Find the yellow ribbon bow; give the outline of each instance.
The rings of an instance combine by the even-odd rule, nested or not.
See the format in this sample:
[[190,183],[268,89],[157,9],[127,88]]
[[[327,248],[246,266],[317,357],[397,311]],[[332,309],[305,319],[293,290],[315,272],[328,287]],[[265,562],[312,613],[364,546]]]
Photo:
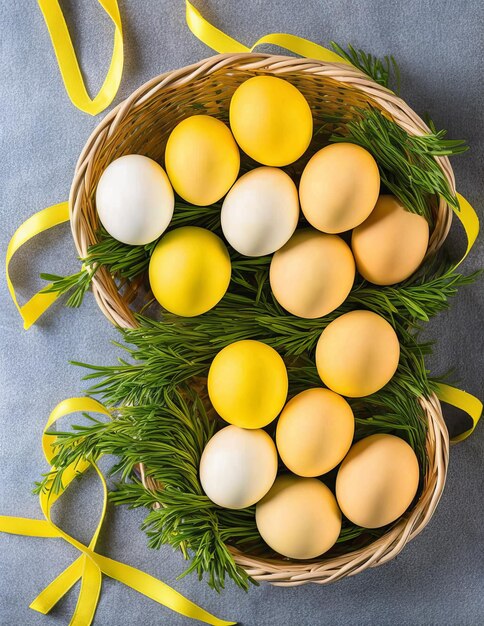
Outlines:
[[[105,479],[95,463],[87,461],[71,464],[63,473],[63,487],[58,493],[53,493],[51,480],[39,496],[40,504],[45,520],[0,516],[0,531],[14,534],[48,538],[62,538],[80,551],[81,555],[43,590],[29,607],[43,614],[47,614],[80,578],[81,584],[77,604],[69,626],[88,626],[92,623],[100,594],[103,574],[121,582],[159,603],[185,616],[216,626],[228,626],[237,623],[222,620],[206,611],[163,582],[135,568],[102,555],[94,551],[105,516],[108,496]],[[95,469],[101,483],[103,492],[103,504],[100,518],[89,545],[84,545],[65,532],[51,520],[51,509],[54,504],[67,489],[74,479],[91,467]],[[56,436],[46,432],[58,419],[71,413],[84,411],[99,413],[110,417],[110,412],[101,404],[94,399],[82,397],[67,399],[57,405],[50,415],[43,433],[42,444],[45,458],[50,465],[55,452],[53,445]],[[55,473],[55,467],[51,467],[53,477]]]

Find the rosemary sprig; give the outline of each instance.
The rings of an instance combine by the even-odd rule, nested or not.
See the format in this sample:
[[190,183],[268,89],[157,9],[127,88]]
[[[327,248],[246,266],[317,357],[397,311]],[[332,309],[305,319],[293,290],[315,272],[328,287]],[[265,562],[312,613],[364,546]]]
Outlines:
[[355,49],[350,43],[346,50],[334,41],[330,41],[331,45],[334,51],[353,65],[372,78],[377,83],[385,87],[390,88],[390,83],[395,81],[395,92],[398,93],[400,89],[400,73],[398,65],[393,55],[386,55],[381,59],[360,49]]
[[[121,330],[122,342],[117,345],[127,354],[117,365],[97,366],[74,362],[90,371],[84,378],[94,382],[89,391],[93,394],[102,394],[110,405],[126,402],[146,404],[158,402],[165,388],[171,388],[194,377],[206,375],[209,364],[220,349],[237,340],[254,339],[263,341],[275,348],[286,358],[312,353],[322,331],[333,319],[346,312],[359,308],[367,308],[384,316],[411,345],[409,328],[418,329],[420,324],[447,307],[449,298],[454,295],[458,287],[471,283],[475,276],[466,277],[459,274],[453,268],[438,266],[430,276],[425,272],[415,284],[408,281],[399,287],[375,287],[363,282],[356,285],[345,302],[339,308],[323,318],[311,320],[290,316],[273,300],[266,279],[262,286],[248,276],[237,292],[229,293],[214,309],[197,318],[180,318],[167,312],[160,321],[138,316],[139,328]],[[260,259],[254,270],[254,274],[261,272],[263,263]]]
[[[128,504],[132,507],[159,507],[150,511],[143,526],[147,533],[150,546],[156,548],[165,543],[190,554],[191,563],[184,575],[195,570],[200,578],[207,572],[209,585],[219,591],[223,587],[227,574],[241,587],[247,590],[250,579],[246,572],[235,564],[226,544],[240,536],[243,541],[257,541],[262,546],[261,537],[254,534],[253,509],[251,514],[232,512],[229,516],[218,515],[219,508],[203,494],[198,478],[198,467],[202,451],[214,431],[216,423],[208,418],[203,405],[197,397],[187,391],[183,394],[177,391],[166,395],[163,403],[149,406],[121,407],[112,421],[104,422],[90,418],[90,424],[74,426],[71,432],[56,432],[56,454],[53,460],[54,471],[46,475],[36,491],[49,487],[55,493],[61,491],[63,471],[71,464],[86,459],[94,462],[104,454],[115,454],[120,461],[112,468],[112,473],[119,475],[124,484],[111,497],[116,504]],[[146,473],[164,487],[155,493],[145,490],[138,480],[126,483],[140,462],[145,463]]]
[[358,110],[358,117],[348,122],[339,132],[331,135],[330,142],[352,142],[365,148],[373,155],[379,167],[381,181],[390,192],[397,196],[408,210],[422,215],[432,224],[431,205],[436,196],[442,196],[450,206],[458,210],[458,202],[436,160],[440,156],[458,155],[468,149],[463,140],[445,140],[446,131],[442,130],[419,136],[410,135],[402,128],[375,108]]
[[[75,307],[80,306],[96,272],[100,267],[104,267],[113,275],[120,279],[130,281],[144,273],[148,268],[150,257],[159,239],[142,246],[131,246],[115,240],[102,227],[98,234],[98,242],[89,247],[86,257],[80,260],[83,264],[80,271],[69,276],[62,276],[46,273],[42,273],[39,277],[52,283],[43,289],[43,293],[56,292],[60,295],[70,293],[66,306]],[[183,226],[196,224],[216,231],[220,225],[220,205],[216,204],[206,207],[195,206],[177,201],[169,230]]]

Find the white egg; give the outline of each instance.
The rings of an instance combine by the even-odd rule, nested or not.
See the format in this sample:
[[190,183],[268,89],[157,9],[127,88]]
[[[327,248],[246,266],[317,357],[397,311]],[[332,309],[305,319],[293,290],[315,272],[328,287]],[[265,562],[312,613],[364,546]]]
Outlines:
[[227,195],[223,203],[221,215],[222,230],[227,240],[234,249],[246,256],[261,256],[273,253],[284,245],[290,238],[297,226],[299,215],[299,204],[297,188],[291,178],[281,169],[270,167],[260,167],[246,173],[236,182]]
[[96,205],[100,221],[108,233],[117,240],[130,245],[144,245],[155,240],[166,230],[173,216],[174,204],[174,193],[166,173],[158,163],[148,157],[133,154],[123,156],[110,163],[101,176],[96,191]]
[[274,482],[277,473],[278,461],[276,448],[272,438],[262,429],[243,429],[236,426],[230,425],[217,432],[210,440],[203,451],[200,463],[200,481],[205,494],[217,505],[231,509],[241,509],[252,505],[259,501],[269,490]]

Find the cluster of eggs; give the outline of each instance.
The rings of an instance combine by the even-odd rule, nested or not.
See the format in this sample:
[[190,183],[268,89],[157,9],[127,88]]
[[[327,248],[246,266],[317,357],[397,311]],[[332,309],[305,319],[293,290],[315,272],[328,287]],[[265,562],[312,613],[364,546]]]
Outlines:
[[[150,259],[149,280],[154,296],[164,309],[181,316],[199,316],[218,304],[230,285],[231,265],[227,244],[240,254],[251,257],[272,255],[268,280],[275,299],[289,314],[308,319],[320,318],[337,309],[349,295],[357,273],[376,285],[391,285],[408,278],[420,265],[428,248],[429,228],[425,218],[407,211],[394,196],[381,194],[378,165],[370,153],[360,146],[342,141],[322,148],[307,161],[298,184],[282,168],[304,156],[313,136],[312,112],[302,93],[290,83],[277,77],[258,76],[241,83],[232,96],[229,113],[230,128],[220,120],[205,114],[184,118],[170,133],[165,150],[165,171],[158,163],[142,155],[126,155],[112,162],[103,173],[97,186],[96,205],[101,223],[114,238],[131,245],[144,245],[159,239]],[[219,506],[238,509],[256,504],[256,524],[265,543],[284,556],[302,559],[316,557],[331,548],[341,532],[342,514],[359,526],[376,529],[400,518],[415,496],[419,479],[419,466],[413,450],[403,439],[387,434],[373,435],[354,443],[354,415],[345,397],[363,397],[378,391],[393,377],[398,365],[400,348],[396,332],[382,317],[370,311],[356,310],[340,316],[326,326],[316,346],[316,367],[325,387],[307,389],[287,402],[288,378],[285,364],[277,351],[258,341],[239,341],[227,346],[214,359],[208,375],[208,394],[215,410],[229,425],[217,432],[207,444],[200,461],[200,481],[207,496]],[[224,240],[205,228],[185,225],[165,233],[172,220],[176,194],[186,202],[203,208],[222,200],[220,219]],[[239,177],[240,149],[260,165]],[[337,468],[335,494],[318,478]],[[278,417],[275,441],[262,429]],[[278,476],[279,458],[288,471]],[[302,213],[308,225],[297,230]],[[351,231],[349,244],[343,236]]]
[[[217,505],[231,509],[241,509],[256,504],[256,525],[264,541],[278,553],[296,559],[313,558],[329,550],[340,536],[343,514],[352,522],[365,528],[377,528],[393,522],[403,514],[415,496],[419,481],[419,466],[415,453],[404,440],[389,434],[372,435],[353,444],[355,422],[352,409],[344,396],[363,396],[378,390],[388,382],[398,366],[399,346],[395,332],[387,322],[375,313],[359,310],[340,316],[328,325],[319,339],[316,354],[318,372],[326,386],[307,389],[287,401],[288,375],[284,362],[278,353],[265,343],[249,340],[234,342],[220,351],[211,364],[208,377],[208,395],[215,410],[229,425],[218,431],[207,443],[200,460],[200,481],[205,494]],[[335,495],[319,478],[337,467]],[[274,440],[263,428],[278,418]],[[278,477],[279,457],[287,471]]]
[[[301,92],[289,82],[276,77],[258,76],[245,81],[235,90],[230,103],[230,128],[220,120],[208,115],[195,115],[182,120],[169,135],[165,152],[165,170],[153,160],[141,155],[126,155],[113,161],[104,171],[97,186],[96,205],[101,223],[114,238],[131,245],[144,245],[160,238],[150,260],[149,279],[154,296],[166,310],[181,316],[198,316],[216,305],[227,291],[231,275],[231,265],[226,243],[211,231],[194,226],[176,228],[161,237],[172,221],[175,204],[175,191],[185,202],[204,207],[223,199],[221,210],[221,227],[226,242],[240,254],[253,257],[273,254],[270,270],[270,283],[274,296],[283,308],[296,316],[314,318],[324,316],[339,306],[350,292],[357,270],[368,281],[381,285],[393,284],[406,278],[418,268],[427,250],[429,233],[427,221],[422,217],[409,212],[392,195],[380,195],[379,168],[369,152],[354,143],[335,143],[321,149],[308,160],[298,184],[280,167],[291,164],[305,153],[312,139],[313,123],[310,107]],[[240,166],[240,148],[261,165],[238,177]],[[301,211],[310,227],[296,230]],[[351,247],[338,235],[352,230]]]

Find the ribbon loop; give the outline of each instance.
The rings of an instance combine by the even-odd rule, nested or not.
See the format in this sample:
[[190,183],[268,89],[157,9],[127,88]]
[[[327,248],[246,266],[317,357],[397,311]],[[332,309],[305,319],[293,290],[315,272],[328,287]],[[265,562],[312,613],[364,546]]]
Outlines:
[[24,322],[24,327],[27,331],[37,320],[53,303],[58,297],[58,293],[44,293],[41,291],[36,294],[27,302],[23,305],[19,305],[13,284],[10,277],[9,268],[10,262],[15,252],[31,239],[37,235],[55,226],[69,221],[69,208],[67,202],[63,202],[42,210],[28,218],[16,231],[8,244],[6,256],[6,278],[8,289],[12,299]]
[[115,28],[113,50],[110,66],[103,84],[98,93],[92,100],[88,95],[70,35],[58,0],[37,0],[48,30],[66,91],[73,104],[82,111],[95,116],[111,104],[119,88],[123,70],[123,40],[122,25],[117,0],[97,0],[104,10],[111,19]]
[[186,0],[186,21],[189,28],[194,35],[207,46],[220,53],[244,53],[253,52],[256,47],[263,44],[272,44],[286,49],[301,56],[334,63],[342,63],[351,65],[348,61],[329,49],[296,35],[281,33],[273,33],[263,36],[250,47],[245,46],[208,22],[190,2]]

